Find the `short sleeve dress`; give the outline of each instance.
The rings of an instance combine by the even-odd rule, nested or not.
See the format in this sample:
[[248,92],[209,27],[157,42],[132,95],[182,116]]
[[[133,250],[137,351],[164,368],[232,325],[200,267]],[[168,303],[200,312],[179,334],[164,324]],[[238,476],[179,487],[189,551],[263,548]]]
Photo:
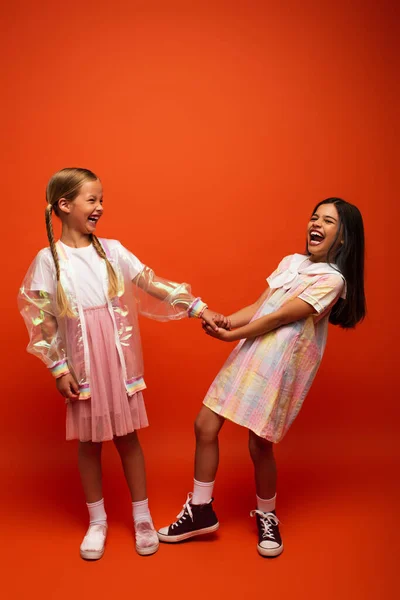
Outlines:
[[297,297],[312,305],[316,312],[309,317],[281,327],[257,338],[241,340],[230,355],[211,386],[204,400],[205,405],[219,415],[247,428],[263,438],[276,443],[284,437],[299,411],[314,379],[323,355],[327,338],[329,313],[340,297],[344,298],[346,286],[344,278],[336,266],[325,263],[314,263],[307,256],[296,254],[284,258],[274,273],[267,279],[270,289],[267,298],[254,316],[253,320],[274,312]]

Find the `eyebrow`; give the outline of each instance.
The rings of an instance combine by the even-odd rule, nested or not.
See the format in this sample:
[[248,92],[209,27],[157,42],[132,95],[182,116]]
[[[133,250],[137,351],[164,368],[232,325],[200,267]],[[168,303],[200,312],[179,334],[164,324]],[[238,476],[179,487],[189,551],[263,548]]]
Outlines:
[[[329,215],[321,215],[325,218],[328,219],[328,218],[333,220],[333,221],[337,222],[337,219]],[[318,213],[313,213],[312,217],[317,216],[317,217],[319,216]]]

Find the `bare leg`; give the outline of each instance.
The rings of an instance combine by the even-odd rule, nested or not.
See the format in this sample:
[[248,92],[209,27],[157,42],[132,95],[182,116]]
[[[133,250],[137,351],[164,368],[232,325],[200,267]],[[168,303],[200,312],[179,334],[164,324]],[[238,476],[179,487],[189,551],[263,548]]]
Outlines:
[[127,435],[114,437],[114,442],[120,456],[125,476],[131,495],[133,502],[138,502],[147,499],[146,479],[145,464],[142,449],[136,431]]
[[273,444],[266,440],[249,431],[249,450],[254,466],[256,489],[257,495],[261,498],[266,499],[273,498],[276,493],[276,487],[277,473],[275,460],[273,452]]
[[136,431],[124,436],[118,436],[114,437],[114,442],[120,456],[126,480],[130,491],[133,504],[133,513],[135,530],[136,548],[139,555],[149,555],[154,553],[158,550],[159,542],[157,534],[154,528],[149,510],[147,498],[146,479],[145,465],[143,453]]
[[101,500],[103,496],[102,491],[102,479],[101,458],[102,444],[89,441],[90,442],[79,442],[78,455],[78,463],[80,475],[85,497],[87,503],[93,503]]
[[202,482],[211,482],[215,480],[219,462],[219,454],[218,435],[224,423],[225,419],[212,411],[207,407],[203,405],[195,421],[196,448],[195,455],[195,479]]
[[[158,533],[161,541],[172,543],[179,542],[196,536],[214,532],[218,529],[219,525],[217,517],[213,509],[211,499],[212,490],[218,467],[219,457],[218,434],[225,420],[203,405],[195,421],[196,448],[195,455],[195,482],[193,496],[189,495],[183,510],[179,515],[177,521],[169,526],[161,528]],[[198,487],[202,487],[202,491],[198,490]]]

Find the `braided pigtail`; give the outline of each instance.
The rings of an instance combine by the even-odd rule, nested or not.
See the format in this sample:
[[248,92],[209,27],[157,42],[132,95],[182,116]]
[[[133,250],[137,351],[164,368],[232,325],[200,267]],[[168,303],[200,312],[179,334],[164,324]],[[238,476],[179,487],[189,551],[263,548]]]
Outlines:
[[72,318],[75,316],[70,306],[66,295],[60,280],[60,269],[59,262],[54,236],[52,224],[52,212],[53,208],[51,204],[48,203],[45,210],[45,217],[47,234],[53,259],[55,264],[57,280],[56,297],[56,303],[62,317],[66,316]]
[[114,269],[108,259],[103,247],[100,242],[96,236],[92,234],[91,236],[93,245],[97,252],[100,257],[105,260],[106,264],[109,284],[108,289],[108,294],[110,299],[116,297],[119,292],[119,284],[117,275]]

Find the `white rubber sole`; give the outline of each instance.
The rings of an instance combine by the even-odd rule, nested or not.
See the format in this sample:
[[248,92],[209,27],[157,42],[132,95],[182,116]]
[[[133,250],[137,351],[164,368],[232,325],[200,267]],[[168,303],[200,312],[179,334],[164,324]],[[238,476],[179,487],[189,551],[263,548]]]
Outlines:
[[257,549],[260,555],[264,557],[268,557],[271,558],[279,556],[283,551],[283,543],[280,547],[276,548],[269,548],[271,549],[264,548],[259,545],[257,545]]
[[97,560],[101,559],[104,554],[105,550],[105,548],[104,548],[100,551],[92,551],[88,550],[86,551],[80,550],[80,557],[86,560]]
[[168,543],[174,543],[186,540],[198,536],[212,533],[218,530],[219,526],[219,523],[216,524],[207,528],[202,529],[175,536],[166,535],[158,532],[157,531],[160,541]]
[[147,548],[141,548],[136,545],[136,551],[139,555],[143,556],[146,556],[151,555],[157,552],[159,548],[159,544],[158,543],[154,545]]

